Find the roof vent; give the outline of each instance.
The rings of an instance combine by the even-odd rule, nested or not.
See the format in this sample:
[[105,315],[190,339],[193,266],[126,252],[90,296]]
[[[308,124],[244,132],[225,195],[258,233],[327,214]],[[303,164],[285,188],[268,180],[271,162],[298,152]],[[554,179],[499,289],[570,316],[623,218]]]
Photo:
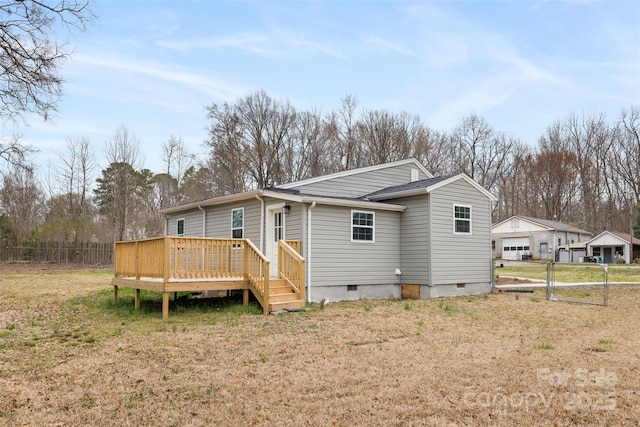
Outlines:
[[418,169],[411,169],[411,182],[419,181],[418,180],[419,176],[419,172]]

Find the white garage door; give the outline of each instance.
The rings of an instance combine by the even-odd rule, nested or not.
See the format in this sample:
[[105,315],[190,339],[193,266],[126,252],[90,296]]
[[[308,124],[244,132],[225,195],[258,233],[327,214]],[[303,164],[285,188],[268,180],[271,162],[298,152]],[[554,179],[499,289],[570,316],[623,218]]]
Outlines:
[[522,260],[524,255],[525,260],[531,254],[530,247],[530,238],[526,237],[524,238],[506,238],[502,239],[502,258],[508,260]]

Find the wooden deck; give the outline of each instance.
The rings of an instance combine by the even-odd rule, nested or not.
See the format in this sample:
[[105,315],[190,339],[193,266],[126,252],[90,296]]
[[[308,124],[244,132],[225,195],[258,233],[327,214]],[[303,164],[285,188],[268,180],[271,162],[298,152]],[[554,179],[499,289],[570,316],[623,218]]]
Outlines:
[[305,300],[305,261],[298,252],[300,248],[299,241],[280,241],[278,246],[278,278],[269,278],[270,261],[247,239],[225,239],[182,237],[164,237],[159,238],[120,242],[115,243],[114,280],[114,299],[117,303],[119,287],[135,288],[135,308],[140,309],[140,289],[163,293],[162,314],[164,319],[168,318],[169,308],[169,294],[173,292],[243,290],[243,303],[247,305],[251,291],[263,308],[265,315],[281,308],[304,306]]

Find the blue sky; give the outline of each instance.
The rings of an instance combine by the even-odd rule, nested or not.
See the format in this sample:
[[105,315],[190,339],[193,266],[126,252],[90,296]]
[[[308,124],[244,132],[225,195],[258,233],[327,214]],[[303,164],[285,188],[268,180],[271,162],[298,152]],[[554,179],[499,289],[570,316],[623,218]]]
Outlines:
[[384,109],[418,114],[431,129],[449,130],[472,112],[484,117],[495,129],[512,135],[532,145],[553,121],[563,119],[573,112],[580,114],[605,113],[610,121],[617,119],[621,110],[640,103],[640,1],[350,1],[229,2],[203,1],[97,1],[93,8],[99,19],[85,32],[70,39],[75,52],[64,68],[65,95],[51,124],[32,118],[23,140],[40,151],[36,158],[41,166],[57,162],[56,152],[64,151],[67,138],[88,137],[95,148],[101,170],[107,166],[102,159],[105,142],[122,124],[138,137],[147,168],[159,173],[162,167],[160,147],[172,135],[183,138],[192,153],[205,154],[202,142],[206,137],[205,106],[226,101],[232,102],[254,91],[263,89],[274,98],[288,100],[298,109],[316,108],[323,112],[338,108],[344,95],[356,95],[361,109]]

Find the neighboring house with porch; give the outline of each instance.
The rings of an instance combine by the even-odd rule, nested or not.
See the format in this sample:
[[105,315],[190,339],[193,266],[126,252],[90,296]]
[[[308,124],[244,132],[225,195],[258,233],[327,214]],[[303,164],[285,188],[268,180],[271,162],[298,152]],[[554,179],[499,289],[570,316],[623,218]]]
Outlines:
[[305,284],[307,301],[413,297],[418,298],[485,293],[491,290],[491,256],[490,243],[492,203],[497,199],[465,174],[434,178],[416,158],[379,165],[344,171],[244,193],[224,196],[161,210],[166,217],[166,236],[248,239],[269,261],[271,277],[281,274],[278,259],[280,241],[295,242],[297,250],[306,261]]
[[592,238],[593,233],[556,221],[516,215],[492,226],[491,234],[493,257],[506,260],[525,260],[530,259],[537,260],[572,261],[586,255],[585,246],[580,244]]
[[620,232],[604,231],[586,242],[588,255],[594,262],[611,263],[615,263],[619,260],[623,260],[628,265],[636,259],[640,259],[640,239],[633,237],[629,234]]

